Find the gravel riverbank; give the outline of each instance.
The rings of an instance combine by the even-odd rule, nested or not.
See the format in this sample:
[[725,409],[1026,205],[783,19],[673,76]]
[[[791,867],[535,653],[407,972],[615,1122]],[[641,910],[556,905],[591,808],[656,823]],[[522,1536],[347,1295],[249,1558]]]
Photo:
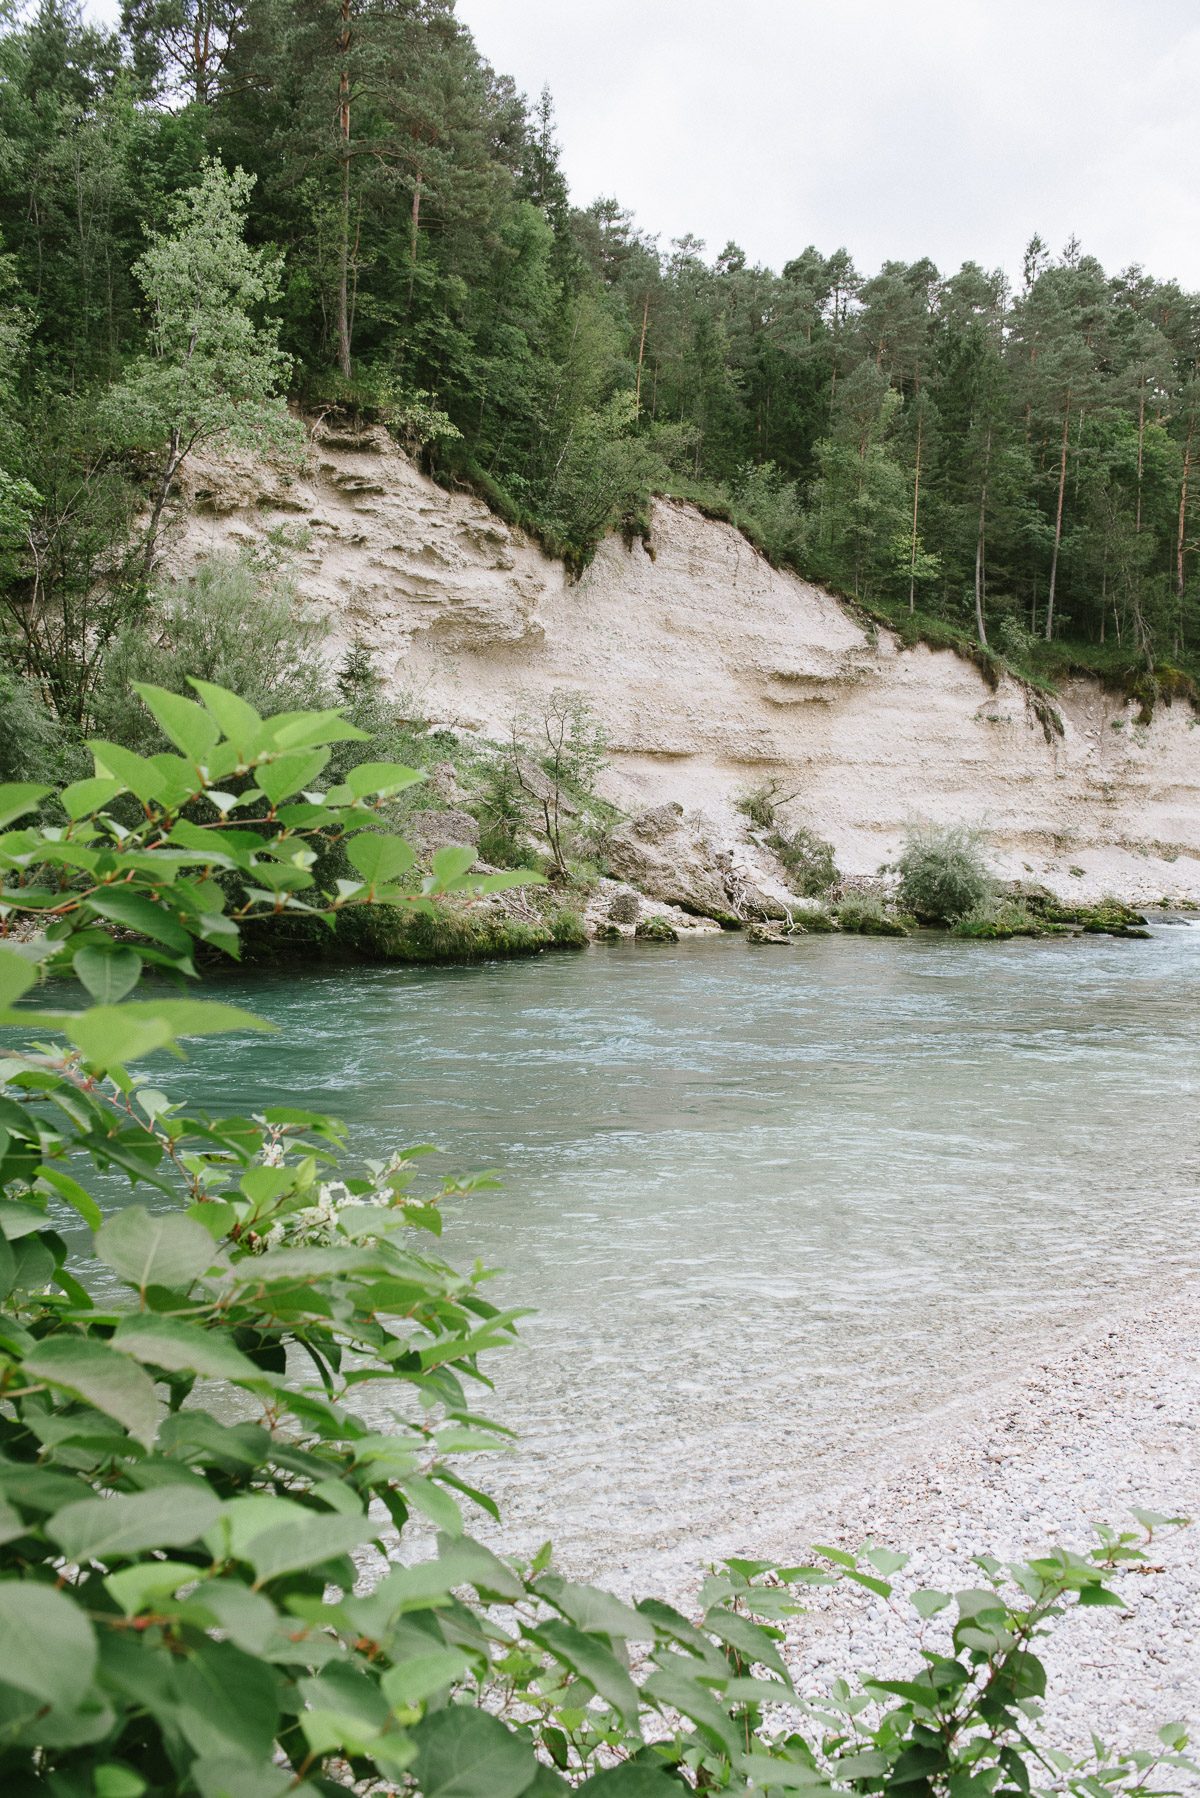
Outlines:
[[[1093,1542],[1093,1523],[1135,1528],[1129,1507],[1198,1517],[1196,1526],[1156,1535],[1147,1569],[1123,1573],[1116,1582],[1130,1609],[1090,1609],[1063,1619],[1047,1646],[1047,1738],[1065,1749],[1086,1753],[1090,1730],[1118,1747],[1151,1746],[1160,1724],[1183,1721],[1200,1741],[1200,1291],[1193,1286],[1117,1316],[997,1393],[970,1418],[957,1418],[943,1440],[798,1521],[795,1548],[812,1540],[809,1523],[827,1543],[854,1548],[866,1540],[914,1553],[897,1587],[973,1585],[971,1555],[981,1552],[1019,1559],[1051,1543],[1081,1549]],[[897,1677],[912,1672],[917,1656],[910,1611],[850,1586],[813,1594],[811,1611],[790,1626],[790,1660],[801,1690],[813,1695],[851,1667]]]

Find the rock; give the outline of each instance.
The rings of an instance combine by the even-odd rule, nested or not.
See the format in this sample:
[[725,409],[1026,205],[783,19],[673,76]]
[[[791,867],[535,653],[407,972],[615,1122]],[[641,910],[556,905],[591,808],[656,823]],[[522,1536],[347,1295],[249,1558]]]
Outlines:
[[667,919],[660,915],[651,915],[638,922],[634,934],[637,940],[651,942],[664,942],[675,943],[679,941],[679,933]]
[[448,807],[461,806],[467,795],[459,784],[454,764],[449,761],[443,761],[434,765],[428,772],[424,790],[433,794]]
[[758,946],[788,946],[791,941],[789,935],[761,924],[751,924],[745,934],[745,939],[748,944]]
[[641,902],[637,893],[631,890],[625,890],[618,893],[613,899],[608,912],[609,919],[618,924],[637,924],[641,911]]
[[610,920],[602,920],[593,927],[593,941],[621,941],[624,935],[618,924]]
[[433,851],[450,845],[477,847],[481,830],[478,821],[469,813],[455,809],[422,811],[415,813],[404,823],[403,834],[420,850]]
[[606,859],[611,874],[635,887],[650,899],[729,925],[740,921],[725,884],[722,871],[704,839],[686,827],[682,807],[672,804],[653,808],[613,834],[607,846]]
[[684,816],[683,806],[676,802],[669,802],[650,809],[636,817],[628,827],[631,834],[647,844],[659,845],[682,828]]

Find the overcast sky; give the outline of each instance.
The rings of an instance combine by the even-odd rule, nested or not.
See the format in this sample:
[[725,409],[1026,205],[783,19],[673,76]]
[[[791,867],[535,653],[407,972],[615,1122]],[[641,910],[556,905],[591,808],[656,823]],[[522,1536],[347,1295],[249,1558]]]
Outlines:
[[460,0],[457,9],[486,57],[533,97],[548,82],[556,102],[565,171],[577,202],[614,193],[663,244],[690,229],[716,253],[732,238],[754,259],[777,267],[811,241],[827,252],[844,242],[862,268],[928,254],[945,270],[968,259],[1018,272],[1024,244],[1036,229],[1056,251],[1073,232],[1112,270],[1134,262],[1200,289],[1200,9],[1190,0]]

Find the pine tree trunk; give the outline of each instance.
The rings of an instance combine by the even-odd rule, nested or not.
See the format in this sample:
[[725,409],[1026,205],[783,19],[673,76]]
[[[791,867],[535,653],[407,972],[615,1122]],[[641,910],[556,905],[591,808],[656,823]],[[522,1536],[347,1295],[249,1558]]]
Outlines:
[[635,394],[635,417],[640,417],[640,397],[641,393],[645,346],[648,326],[649,291],[647,290],[644,300],[638,355]]
[[171,433],[166,462],[157,487],[149,521],[143,558],[143,578],[148,580],[152,572],[156,555],[157,539],[162,515],[171,486],[181,461],[180,449],[181,437],[177,426]]
[[415,178],[411,208],[410,229],[410,264],[415,265],[417,260],[423,179],[422,172],[418,170]]
[[1068,390],[1064,405],[1064,415],[1060,457],[1060,470],[1056,512],[1055,533],[1049,581],[1045,631],[1045,640],[1051,641],[1053,633],[1057,572],[1062,533],[1062,526],[1068,459],[1069,427],[1071,404],[1071,394]]
[[346,59],[351,41],[350,22],[351,0],[341,0],[341,30],[339,41],[342,63],[339,78],[339,123],[341,178],[337,311],[337,352],[339,371],[349,381],[351,374],[351,335],[349,309],[350,215],[350,77]]

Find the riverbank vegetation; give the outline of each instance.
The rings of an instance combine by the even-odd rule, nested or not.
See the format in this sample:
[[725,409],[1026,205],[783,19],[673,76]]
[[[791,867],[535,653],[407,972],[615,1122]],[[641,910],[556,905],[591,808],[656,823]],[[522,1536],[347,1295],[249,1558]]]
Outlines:
[[[290,1100],[252,1117],[203,1116],[155,1084],[146,1060],[198,1036],[268,1028],[237,1007],[178,995],[195,979],[201,945],[236,957],[247,923],[388,907],[425,918],[443,895],[510,886],[528,875],[473,875],[471,850],[443,849],[418,881],[413,848],[386,826],[388,804],[420,781],[415,770],[375,761],[330,778],[338,746],[365,740],[341,709],[292,710],[266,718],[230,691],[194,680],[192,699],[144,684],[138,692],[172,749],[149,757],[97,740],[91,772],[55,793],[33,782],[0,785],[0,1025],[7,1035],[0,1080],[0,1771],[6,1792],[69,1798],[280,1798],[377,1789],[442,1798],[520,1798],[579,1791],[605,1798],[667,1798],[682,1791],[753,1793],[884,1790],[1123,1793],[1193,1774],[1183,1726],[1168,1723],[1145,1754],[1095,1749],[1080,1765],[1038,1740],[1036,1718],[1047,1689],[1041,1639],[1077,1606],[1122,1606],[1113,1572],[1145,1563],[1148,1536],[1179,1520],[1143,1514],[1135,1531],[1102,1531],[1090,1554],[1056,1548],[1024,1566],[983,1559],[969,1591],[897,1588],[907,1557],[878,1546],[818,1549],[790,1568],[734,1558],[709,1572],[690,1616],[654,1596],[632,1604],[558,1574],[548,1545],[524,1563],[501,1556],[470,1535],[472,1515],[498,1516],[473,1464],[507,1435],[476,1408],[492,1352],[512,1338],[519,1316],[488,1301],[484,1268],[462,1276],[435,1253],[443,1208],[472,1185],[419,1186],[420,1147],[355,1167],[341,1125]],[[904,1605],[914,1624],[910,1678],[864,1665],[816,1700],[797,1694],[780,1647],[807,1588],[841,1579]],[[92,1190],[94,1174],[127,1176],[140,1193],[105,1216]],[[318,871],[335,844],[354,873],[326,888]],[[69,1256],[63,1227],[86,1230],[86,1255]]]
[[1074,241],[1056,254],[1033,237],[1017,287],[973,263],[941,272],[924,258],[860,272],[844,250],[801,246],[779,272],[752,265],[738,247],[649,239],[617,200],[567,193],[548,94],[531,104],[482,60],[448,2],[169,7],[129,0],[116,32],[87,23],[66,0],[44,0],[0,24],[0,617],[0,665],[31,754],[49,716],[68,729],[93,728],[111,645],[135,631],[150,598],[172,484],[196,447],[230,440],[289,455],[298,437],[286,403],[383,423],[445,483],[467,482],[578,568],[608,527],[647,532],[650,493],[675,493],[737,523],[773,559],[841,590],[906,637],[970,648],[991,678],[1005,662],[1042,687],[1085,669],[1135,698],[1143,711],[1194,694],[1200,642],[1196,537],[1200,314],[1196,296],[1137,267],[1109,274]]

